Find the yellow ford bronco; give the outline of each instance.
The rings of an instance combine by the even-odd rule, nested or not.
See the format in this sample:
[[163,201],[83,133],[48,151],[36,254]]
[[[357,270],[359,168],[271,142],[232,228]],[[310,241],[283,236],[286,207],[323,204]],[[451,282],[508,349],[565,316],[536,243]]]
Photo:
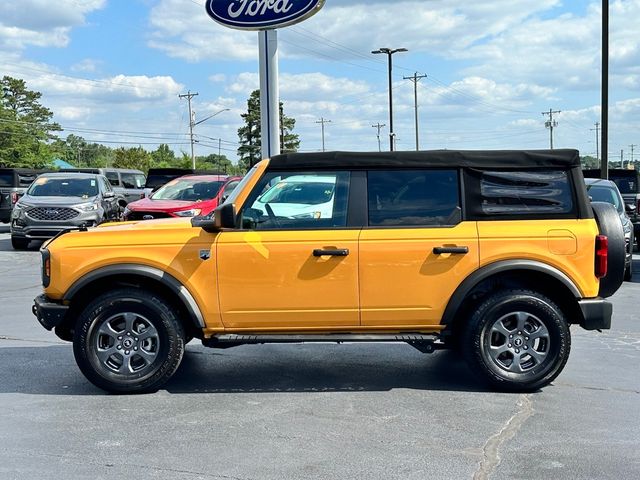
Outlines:
[[604,299],[618,290],[624,274],[624,236],[615,207],[589,202],[576,150],[541,151],[432,151],[424,152],[283,154],[264,160],[251,169],[231,195],[211,216],[113,224],[63,233],[41,247],[44,294],[36,298],[33,310],[41,325],[72,342],[77,365],[90,382],[111,392],[145,392],[159,389],[178,369],[187,342],[198,337],[206,347],[225,348],[249,344],[301,342],[405,342],[427,354],[441,348],[455,348],[464,355],[471,369],[497,389],[528,392],[547,385],[564,369],[570,350],[570,324],[590,330],[611,328],[612,305]]

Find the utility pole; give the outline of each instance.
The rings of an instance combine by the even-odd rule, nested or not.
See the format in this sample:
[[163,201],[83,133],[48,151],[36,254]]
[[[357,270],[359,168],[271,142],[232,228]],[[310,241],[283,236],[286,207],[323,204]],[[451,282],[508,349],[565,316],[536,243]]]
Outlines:
[[198,93],[191,93],[189,90],[187,94],[178,94],[179,98],[186,98],[188,102],[189,117],[190,137],[191,154],[192,164],[192,168],[195,169],[196,167],[195,163],[194,146],[193,128],[195,123],[194,121],[191,103],[192,98],[198,95]]
[[418,89],[417,91],[418,81],[428,76],[426,75],[420,75],[420,77],[416,71],[413,76],[407,77],[402,77],[406,80],[411,80],[414,85],[414,99],[415,121],[416,147],[416,151],[419,151],[419,137],[418,114]]
[[332,123],[332,121],[330,120],[325,120],[322,116],[320,120],[315,122],[317,124],[321,124],[322,134],[322,150],[324,153],[325,149],[325,124],[328,123]]
[[602,153],[601,158],[601,178],[608,179],[608,136],[609,122],[608,118],[609,100],[609,0],[602,0],[602,56],[602,69],[601,104],[601,116],[602,134],[601,149]]
[[621,149],[620,154],[620,159],[621,167],[619,168],[623,169],[624,167],[624,151],[625,150]]
[[600,124],[601,123],[597,122],[595,124],[595,128],[590,131],[595,131],[596,145],[596,160],[599,160],[599,136]]
[[373,128],[377,128],[377,138],[379,150],[380,153],[381,151],[381,139],[380,132],[381,134],[381,129],[387,125],[385,124],[380,124],[380,122],[376,123],[378,124],[372,125]]
[[634,160],[634,148],[638,145],[633,144],[629,145],[629,146],[631,150],[631,156],[630,161],[631,163],[634,167],[635,169]]
[[545,122],[545,127],[550,129],[550,149],[554,150],[553,149],[553,128],[558,126],[558,122],[553,120],[553,115],[561,113],[561,111],[554,111],[550,108],[549,112],[542,112],[542,115],[547,115],[549,116],[549,120]]

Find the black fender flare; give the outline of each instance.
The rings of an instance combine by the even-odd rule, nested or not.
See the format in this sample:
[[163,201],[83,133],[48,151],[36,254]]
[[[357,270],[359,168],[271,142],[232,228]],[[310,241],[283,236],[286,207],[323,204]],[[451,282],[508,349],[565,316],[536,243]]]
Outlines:
[[523,259],[512,259],[499,261],[482,267],[471,274],[460,284],[451,297],[444,311],[441,324],[446,326],[446,331],[453,325],[456,314],[469,293],[482,281],[496,274],[512,272],[515,270],[527,270],[542,273],[550,276],[562,283],[573,295],[577,299],[582,297],[580,290],[568,276],[557,268],[539,261]]
[[94,270],[75,281],[65,294],[62,301],[71,301],[76,294],[86,286],[102,278],[118,275],[130,275],[152,279],[157,281],[170,289],[180,300],[183,304],[196,327],[204,329],[205,327],[204,317],[195,299],[186,287],[173,276],[157,268],[146,265],[132,264],[118,264],[104,267]]

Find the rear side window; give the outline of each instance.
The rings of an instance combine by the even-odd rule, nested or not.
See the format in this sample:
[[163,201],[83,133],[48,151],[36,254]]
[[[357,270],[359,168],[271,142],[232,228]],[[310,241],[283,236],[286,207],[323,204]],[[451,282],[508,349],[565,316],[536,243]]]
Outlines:
[[608,180],[612,180],[616,185],[621,193],[627,194],[632,193],[637,193],[638,191],[637,179],[636,175],[630,176],[616,176],[610,175]]
[[458,172],[454,170],[396,170],[394,171],[369,171],[368,176],[368,205],[369,225],[382,227],[391,226],[436,226],[455,225],[461,221],[461,214]]
[[479,195],[475,202],[470,202],[469,206],[474,214],[487,217],[516,216],[520,217],[551,216],[567,217],[575,212],[575,208],[569,175],[567,171],[536,171],[472,171],[471,175],[480,183],[475,185],[479,192],[469,192],[473,196]]
[[105,175],[110,184],[114,186],[119,186],[118,172],[106,172]]
[[120,173],[122,183],[124,188],[130,188],[135,189],[144,188],[145,183],[146,179],[144,175],[132,173],[124,173]]

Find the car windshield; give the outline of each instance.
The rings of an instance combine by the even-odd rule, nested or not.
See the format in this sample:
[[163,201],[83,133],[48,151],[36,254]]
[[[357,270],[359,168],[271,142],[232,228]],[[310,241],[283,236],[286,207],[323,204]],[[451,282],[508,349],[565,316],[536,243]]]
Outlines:
[[300,181],[294,181],[283,180],[269,189],[268,191],[263,194],[259,200],[260,203],[289,203],[311,205],[316,205],[330,202],[334,192],[335,183]]
[[202,201],[215,198],[225,181],[216,181],[191,179],[176,179],[169,182],[154,193],[151,198],[153,200],[171,200],[194,201]]
[[63,178],[41,177],[36,179],[26,193],[31,196],[47,196],[70,197],[79,197],[85,198],[97,196],[98,192],[97,180],[94,178]]
[[588,191],[591,201],[598,202],[605,202],[614,205],[620,214],[623,210],[622,203],[618,194],[613,188],[602,185],[592,185],[587,187]]

